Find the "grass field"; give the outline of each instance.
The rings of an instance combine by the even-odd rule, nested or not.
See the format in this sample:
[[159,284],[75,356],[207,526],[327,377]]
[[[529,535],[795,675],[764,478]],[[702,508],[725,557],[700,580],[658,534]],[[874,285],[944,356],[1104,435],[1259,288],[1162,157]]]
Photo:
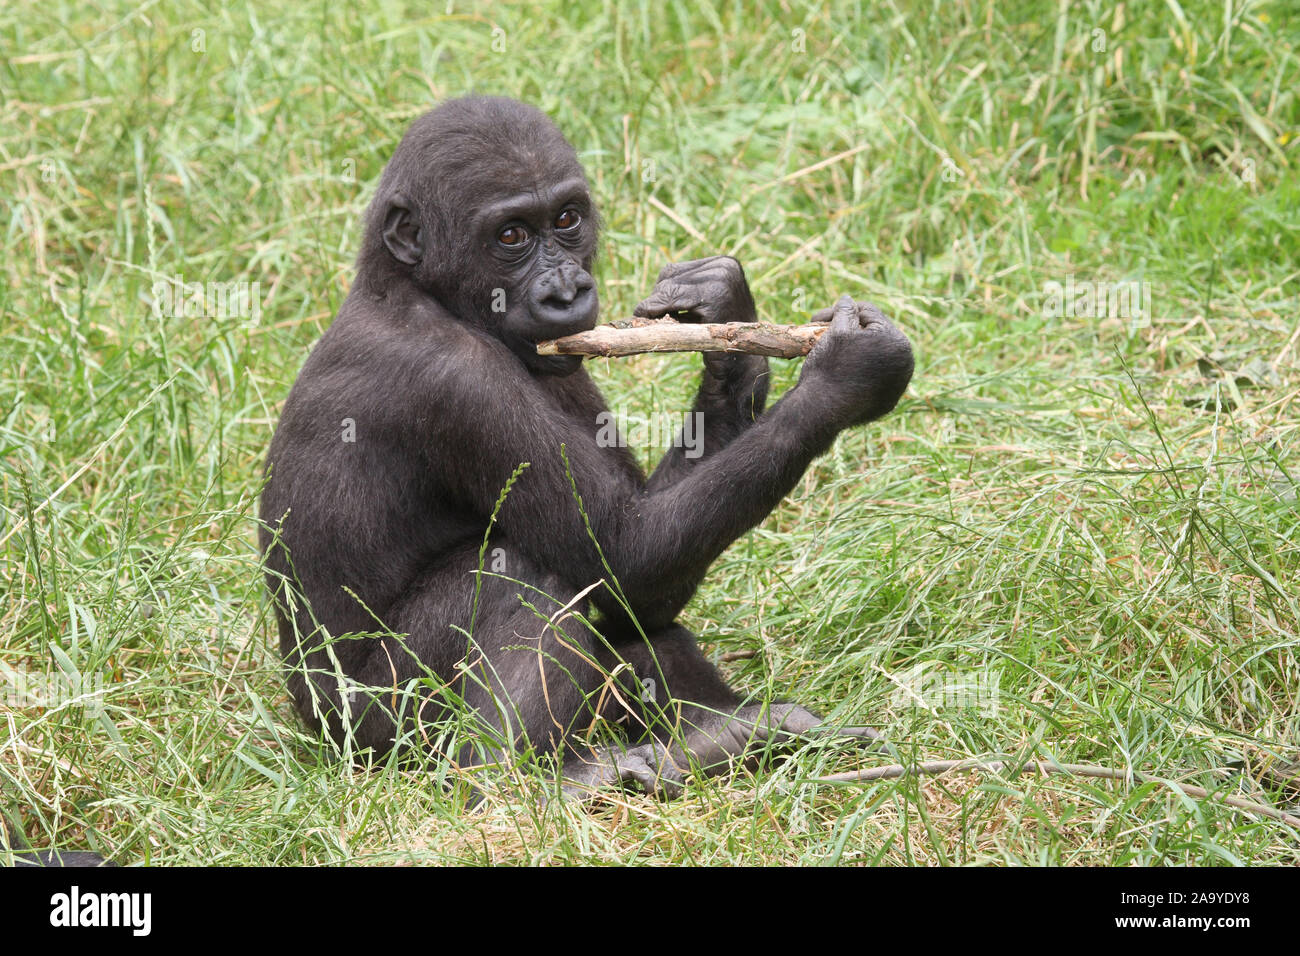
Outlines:
[[[1278,769],[1300,758],[1300,175],[1300,26],[1288,1],[791,3],[447,4],[46,3],[0,8],[0,496],[0,812],[34,845],[97,849],[125,862],[249,864],[416,862],[724,864],[1298,864],[1300,830],[1223,804],[1226,795],[1300,813]],[[745,691],[800,699],[836,720],[885,728],[898,753],[870,757],[812,745],[776,768],[697,782],[675,803],[614,794],[585,809],[510,798],[507,785],[470,813],[423,772],[342,764],[293,715],[281,676],[255,539],[262,462],[283,400],[306,354],[347,294],[365,203],[406,124],[434,103],[472,90],[516,96],[548,111],[579,150],[607,223],[597,272],[605,316],[627,315],[665,263],[725,252],[743,261],[762,317],[793,323],[845,293],[877,302],[913,339],[918,367],[906,399],[888,419],[844,435],[777,512],[723,555],[685,614],[712,657],[754,651],[721,667]],[[812,779],[876,763],[997,756],[1106,765],[1150,781],[965,774],[835,785]],[[698,356],[590,362],[610,404],[633,415],[685,410],[698,375]],[[220,316],[154,309],[156,283],[248,282],[258,308]],[[797,377],[794,363],[777,363],[777,394]]]

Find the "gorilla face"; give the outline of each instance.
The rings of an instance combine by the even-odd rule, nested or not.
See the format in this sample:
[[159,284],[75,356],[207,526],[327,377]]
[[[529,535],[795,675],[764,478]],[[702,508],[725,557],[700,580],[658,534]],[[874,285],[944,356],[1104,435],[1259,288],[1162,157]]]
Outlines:
[[502,197],[482,207],[475,216],[472,228],[483,261],[500,282],[493,288],[489,309],[503,339],[532,370],[552,374],[568,374],[580,367],[581,356],[538,357],[535,343],[591,329],[596,325],[599,306],[594,280],[588,271],[596,240],[596,221],[585,181],[579,177]]

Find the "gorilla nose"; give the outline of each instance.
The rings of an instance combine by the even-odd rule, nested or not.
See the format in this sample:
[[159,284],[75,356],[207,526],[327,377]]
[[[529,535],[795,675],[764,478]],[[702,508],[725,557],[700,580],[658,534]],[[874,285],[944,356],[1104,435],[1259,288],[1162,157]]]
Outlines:
[[570,306],[583,294],[591,292],[594,287],[594,282],[585,272],[571,267],[562,267],[542,276],[537,286],[537,303],[549,309],[565,309]]
[[598,303],[594,288],[588,286],[578,288],[569,296],[549,295],[536,301],[531,309],[534,319],[546,326],[545,337],[556,337],[588,330],[595,325]]
[[542,275],[532,287],[531,312],[535,320],[546,327],[545,337],[557,337],[592,328],[595,323],[598,305],[594,281],[585,271],[574,267],[561,267]]

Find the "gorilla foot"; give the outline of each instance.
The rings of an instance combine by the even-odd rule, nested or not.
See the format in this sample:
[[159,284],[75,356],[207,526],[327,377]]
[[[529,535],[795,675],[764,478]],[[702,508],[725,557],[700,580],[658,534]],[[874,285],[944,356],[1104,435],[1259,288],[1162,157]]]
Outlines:
[[836,738],[862,746],[876,749],[884,745],[884,735],[874,728],[865,726],[833,726],[799,705],[785,704],[770,705],[773,714],[780,719],[779,742],[797,743],[799,737],[810,740]]
[[602,789],[635,788],[645,793],[665,798],[677,797],[682,787],[683,773],[670,758],[667,749],[656,741],[628,747],[613,745],[596,749],[586,754],[573,756],[566,760],[563,768],[561,792],[564,798],[583,802],[593,799]]
[[833,727],[801,705],[787,703],[744,705],[730,715],[718,715],[694,728],[686,735],[685,748],[696,763],[708,773],[721,772],[732,760],[741,759],[752,765],[759,763],[765,754],[785,754],[795,749],[802,743],[825,738],[840,739],[864,747],[877,748],[883,745],[883,736],[871,727]]
[[586,803],[604,789],[634,789],[666,800],[681,794],[685,774],[693,765],[707,775],[722,773],[738,760],[755,766],[767,754],[785,754],[797,748],[801,743],[829,738],[876,750],[884,746],[883,736],[871,727],[833,727],[800,705],[783,703],[745,705],[729,715],[714,715],[714,719],[693,728],[668,746],[658,740],[631,746],[608,745],[568,757],[562,770],[561,797]]

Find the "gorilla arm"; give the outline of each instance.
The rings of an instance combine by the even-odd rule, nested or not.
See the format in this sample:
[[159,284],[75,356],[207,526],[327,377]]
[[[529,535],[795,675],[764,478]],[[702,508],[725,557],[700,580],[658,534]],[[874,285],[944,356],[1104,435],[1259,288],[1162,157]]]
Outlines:
[[[668,450],[648,482],[648,490],[655,491],[679,482],[692,465],[724,448],[758,420],[765,408],[769,384],[768,359],[757,355],[704,352],[704,370],[689,424],[697,454],[687,457],[688,444],[682,434]],[[663,268],[650,295],[636,306],[633,314],[644,318],[673,313],[680,321],[698,323],[753,323],[757,318],[755,306],[741,263],[731,256],[717,256],[669,265]]]
[[679,433],[676,441],[665,453],[649,480],[648,489],[654,491],[676,484],[694,465],[724,448],[759,419],[764,412],[770,379],[767,358],[758,355],[718,353],[705,353],[703,372],[689,421],[683,425],[687,433]]
[[[561,414],[535,378],[495,349],[490,363],[449,360],[428,370],[429,404],[440,411],[429,446],[434,479],[452,496],[486,518],[516,466],[529,463],[501,508],[497,523],[509,546],[518,547],[537,563],[567,576],[577,589],[613,574],[634,614],[647,630],[670,625],[718,555],[738,537],[761,521],[793,487],[812,460],[829,448],[839,430],[884,414],[896,402],[912,372],[910,347],[891,325],[861,327],[848,299],[849,308],[841,312],[807,361],[799,384],[727,446],[693,464],[677,482],[664,486],[641,484],[595,441],[596,422]],[[609,571],[594,547],[571,491],[560,447],[565,449],[576,489]],[[621,607],[610,592],[598,588],[592,598],[604,613],[622,616]],[[437,453],[437,449],[456,449],[462,456]]]

